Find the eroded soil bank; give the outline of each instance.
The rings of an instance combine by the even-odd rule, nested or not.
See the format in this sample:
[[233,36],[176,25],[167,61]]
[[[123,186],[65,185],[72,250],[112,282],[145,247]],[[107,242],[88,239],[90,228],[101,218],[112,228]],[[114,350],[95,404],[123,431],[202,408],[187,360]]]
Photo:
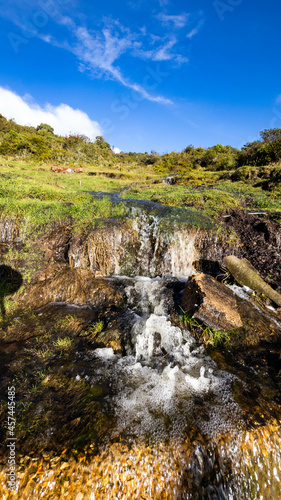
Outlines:
[[228,217],[224,218],[226,227],[234,229],[239,239],[240,245],[240,256],[247,258],[258,271],[265,281],[267,281],[274,289],[281,290],[281,227],[280,220],[281,214],[272,215],[264,214],[255,214],[251,215],[241,211],[231,211]]

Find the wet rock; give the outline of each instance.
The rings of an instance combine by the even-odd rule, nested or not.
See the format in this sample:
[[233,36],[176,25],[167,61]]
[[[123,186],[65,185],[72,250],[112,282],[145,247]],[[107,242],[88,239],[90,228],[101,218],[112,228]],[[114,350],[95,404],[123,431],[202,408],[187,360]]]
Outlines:
[[245,259],[240,259],[232,255],[225,258],[223,262],[224,264],[239,284],[245,285],[255,291],[265,295],[281,307],[281,295],[277,292],[271,288],[271,286],[264,281],[259,275],[249,262]]
[[95,345],[97,343],[99,347],[106,348],[112,348],[115,354],[121,354],[122,352],[122,345],[121,343],[122,335],[120,331],[116,329],[112,329],[101,332],[94,338]]
[[42,249],[44,251],[49,264],[48,267],[54,263],[68,263],[68,254],[71,238],[71,230],[69,224],[54,224],[51,230],[45,235],[41,241]]
[[45,305],[51,302],[64,302],[74,304],[80,306],[87,305],[102,310],[114,306],[121,309],[124,301],[123,288],[122,283],[113,281],[109,281],[101,278],[96,279],[93,274],[89,271],[81,269],[71,269],[65,266],[52,277],[48,280],[35,284],[29,291],[26,300],[30,305],[34,304],[37,308]]
[[237,328],[242,327],[242,323],[241,318],[237,310],[237,304],[235,296],[233,292],[210,276],[202,274],[198,274],[193,276],[187,283],[184,292],[182,302],[182,307],[187,314],[193,314],[194,317],[205,323],[210,327],[216,330],[220,330],[229,331]]
[[68,255],[70,266],[74,268],[90,268],[93,273],[97,276],[103,276],[118,275],[124,261],[129,267],[132,260],[135,259],[136,249],[138,245],[138,240],[136,232],[130,228],[127,224],[113,224],[108,225],[105,223],[103,227],[99,227],[95,229],[87,235],[79,235],[71,241]]
[[272,313],[272,315],[261,306],[259,307],[250,300],[243,300],[238,297],[237,300],[237,305],[238,311],[243,323],[243,328],[237,338],[237,342],[241,342],[245,346],[253,346],[257,345],[261,342],[271,342],[278,341],[281,337],[281,317]]
[[8,219],[2,220],[0,222],[0,242],[2,243],[6,243],[10,244],[14,243],[18,243],[22,242],[23,236],[23,229],[19,227],[19,225],[16,220],[6,218]]

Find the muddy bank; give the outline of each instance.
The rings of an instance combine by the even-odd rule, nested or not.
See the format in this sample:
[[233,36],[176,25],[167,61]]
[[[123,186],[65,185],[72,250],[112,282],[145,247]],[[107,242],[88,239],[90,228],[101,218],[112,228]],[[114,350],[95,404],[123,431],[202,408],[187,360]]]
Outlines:
[[225,224],[227,228],[232,228],[236,233],[239,239],[239,256],[247,258],[250,262],[260,274],[264,280],[268,282],[271,286],[281,292],[281,220],[280,215],[276,216],[271,216],[270,214],[252,215],[239,211],[232,211],[229,216],[224,218]]

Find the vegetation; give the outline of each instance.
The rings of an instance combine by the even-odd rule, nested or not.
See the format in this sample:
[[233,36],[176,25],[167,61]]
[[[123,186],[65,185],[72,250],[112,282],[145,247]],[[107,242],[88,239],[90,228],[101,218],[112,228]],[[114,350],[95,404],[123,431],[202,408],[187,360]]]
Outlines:
[[[65,311],[60,309],[50,315],[46,314],[36,315],[28,309],[21,311],[21,317],[16,319],[8,317],[6,323],[0,323],[0,338],[2,342],[15,338],[24,340],[24,348],[12,350],[9,360],[9,374],[5,381],[17,387],[17,437],[21,445],[21,453],[29,453],[31,449],[37,451],[45,446],[46,435],[50,443],[50,449],[60,452],[67,449],[75,455],[86,446],[96,441],[106,422],[106,417],[102,410],[100,401],[103,395],[103,389],[99,386],[95,385],[87,378],[82,378],[79,374],[81,369],[75,361],[80,339],[79,335],[83,328],[89,329],[89,334],[96,328],[96,324],[89,325],[83,317],[78,318],[70,315],[65,315]],[[0,404],[1,426],[1,432],[5,433],[6,419],[6,406]]]
[[222,330],[216,330],[210,327],[204,323],[198,320],[191,315],[186,314],[184,310],[181,308],[181,322],[184,327],[189,329],[197,340],[199,342],[203,342],[206,346],[211,345],[209,346],[216,347],[230,344],[230,332],[220,331]]
[[[199,210],[212,217],[216,217],[232,209],[280,211],[281,177],[281,129],[264,130],[261,134],[260,140],[245,146],[240,150],[219,144],[209,148],[187,146],[183,151],[160,155],[156,153],[127,153],[115,154],[103,137],[99,137],[93,142],[84,136],[57,136],[48,124],[40,124],[37,128],[17,125],[12,119],[8,121],[0,114],[0,165],[1,169],[0,200],[1,218],[15,217],[18,224],[28,229],[35,225],[39,226],[56,221],[69,220],[75,227],[79,228],[91,225],[95,219],[102,217],[107,218],[124,215],[125,207],[121,204],[112,204],[108,198],[96,199],[87,191],[122,192],[122,198],[143,198],[166,205]],[[72,173],[51,171],[51,167],[70,168]],[[173,176],[172,185],[162,183],[163,176]]]

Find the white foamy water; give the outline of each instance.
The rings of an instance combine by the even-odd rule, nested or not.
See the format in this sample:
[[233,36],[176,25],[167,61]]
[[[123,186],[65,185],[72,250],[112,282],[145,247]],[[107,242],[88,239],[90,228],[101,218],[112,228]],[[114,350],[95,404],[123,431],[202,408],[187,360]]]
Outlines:
[[126,293],[130,310],[125,328],[128,339],[125,356],[115,355],[111,349],[96,349],[90,356],[102,363],[97,368],[94,384],[109,379],[116,395],[109,398],[109,405],[114,411],[117,418],[116,434],[125,432],[137,436],[148,435],[157,440],[166,439],[168,435],[173,438],[182,439],[190,424],[196,426],[202,432],[210,437],[223,432],[231,432],[243,427],[240,411],[231,394],[231,385],[234,379],[232,375],[218,370],[216,365],[206,353],[204,347],[197,345],[188,330],[173,325],[169,313],[169,296],[165,295],[165,283],[160,279],[139,278],[130,281],[126,289]]

